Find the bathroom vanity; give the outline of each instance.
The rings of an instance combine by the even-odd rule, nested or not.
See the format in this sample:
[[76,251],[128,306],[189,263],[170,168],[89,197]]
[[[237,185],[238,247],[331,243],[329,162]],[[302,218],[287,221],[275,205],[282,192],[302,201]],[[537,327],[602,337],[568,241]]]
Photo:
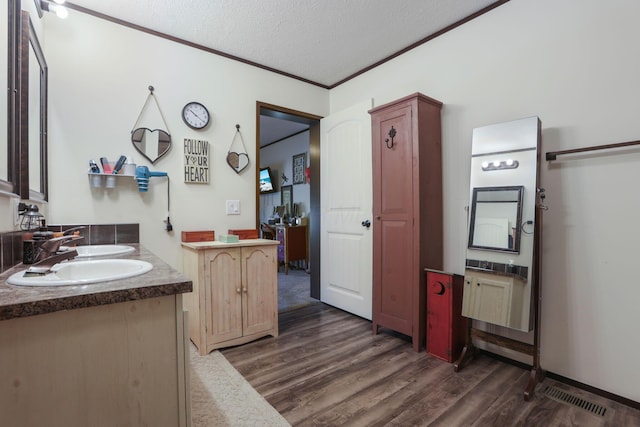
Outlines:
[[190,338],[203,356],[214,349],[243,344],[268,335],[278,336],[277,253],[278,240],[248,239],[233,243],[225,243],[220,241],[183,243],[183,271],[193,282],[193,292],[185,296],[184,301],[189,317]]
[[22,426],[108,426],[123,425],[190,426],[188,351],[186,344],[186,319],[182,306],[182,293],[192,291],[191,282],[147,250],[134,243],[135,251],[126,257],[151,262],[153,269],[146,274],[127,279],[84,285],[49,287],[12,286],[6,283],[6,278],[25,266],[18,266],[0,275],[0,412],[3,425]]

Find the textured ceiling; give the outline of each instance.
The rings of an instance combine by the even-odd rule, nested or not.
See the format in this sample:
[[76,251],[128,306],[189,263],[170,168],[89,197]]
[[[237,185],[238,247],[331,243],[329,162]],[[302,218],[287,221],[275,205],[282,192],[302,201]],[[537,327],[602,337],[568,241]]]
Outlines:
[[78,6],[241,58],[326,87],[331,87],[358,72],[467,17],[496,2],[496,0],[70,0],[69,7]]

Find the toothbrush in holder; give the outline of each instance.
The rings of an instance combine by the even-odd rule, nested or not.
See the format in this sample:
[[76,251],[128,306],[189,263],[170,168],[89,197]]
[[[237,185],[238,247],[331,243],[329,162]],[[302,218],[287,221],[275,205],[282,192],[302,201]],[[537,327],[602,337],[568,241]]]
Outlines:
[[126,161],[127,157],[123,155],[122,154],[116,163],[112,172],[112,174],[118,174],[124,165]]
[[111,165],[106,157],[101,157],[100,160],[103,169],[103,173],[106,174],[110,174],[112,173],[112,169]]

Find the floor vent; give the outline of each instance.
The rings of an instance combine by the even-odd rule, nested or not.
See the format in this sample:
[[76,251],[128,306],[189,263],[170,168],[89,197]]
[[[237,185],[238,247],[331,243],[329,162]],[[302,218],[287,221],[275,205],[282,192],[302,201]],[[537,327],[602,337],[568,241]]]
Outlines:
[[552,386],[547,386],[544,390],[544,394],[556,400],[567,403],[585,410],[597,416],[604,417],[607,411],[607,408],[603,406],[583,399]]

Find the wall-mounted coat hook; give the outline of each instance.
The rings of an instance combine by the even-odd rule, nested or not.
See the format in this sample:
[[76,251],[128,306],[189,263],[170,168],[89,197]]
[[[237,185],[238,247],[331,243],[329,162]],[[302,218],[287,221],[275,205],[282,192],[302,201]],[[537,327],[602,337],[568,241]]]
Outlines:
[[385,139],[386,146],[390,149],[393,148],[394,142],[394,137],[395,137],[397,132],[396,131],[393,126],[392,126],[388,134],[388,135],[390,138],[390,140],[389,139]]

